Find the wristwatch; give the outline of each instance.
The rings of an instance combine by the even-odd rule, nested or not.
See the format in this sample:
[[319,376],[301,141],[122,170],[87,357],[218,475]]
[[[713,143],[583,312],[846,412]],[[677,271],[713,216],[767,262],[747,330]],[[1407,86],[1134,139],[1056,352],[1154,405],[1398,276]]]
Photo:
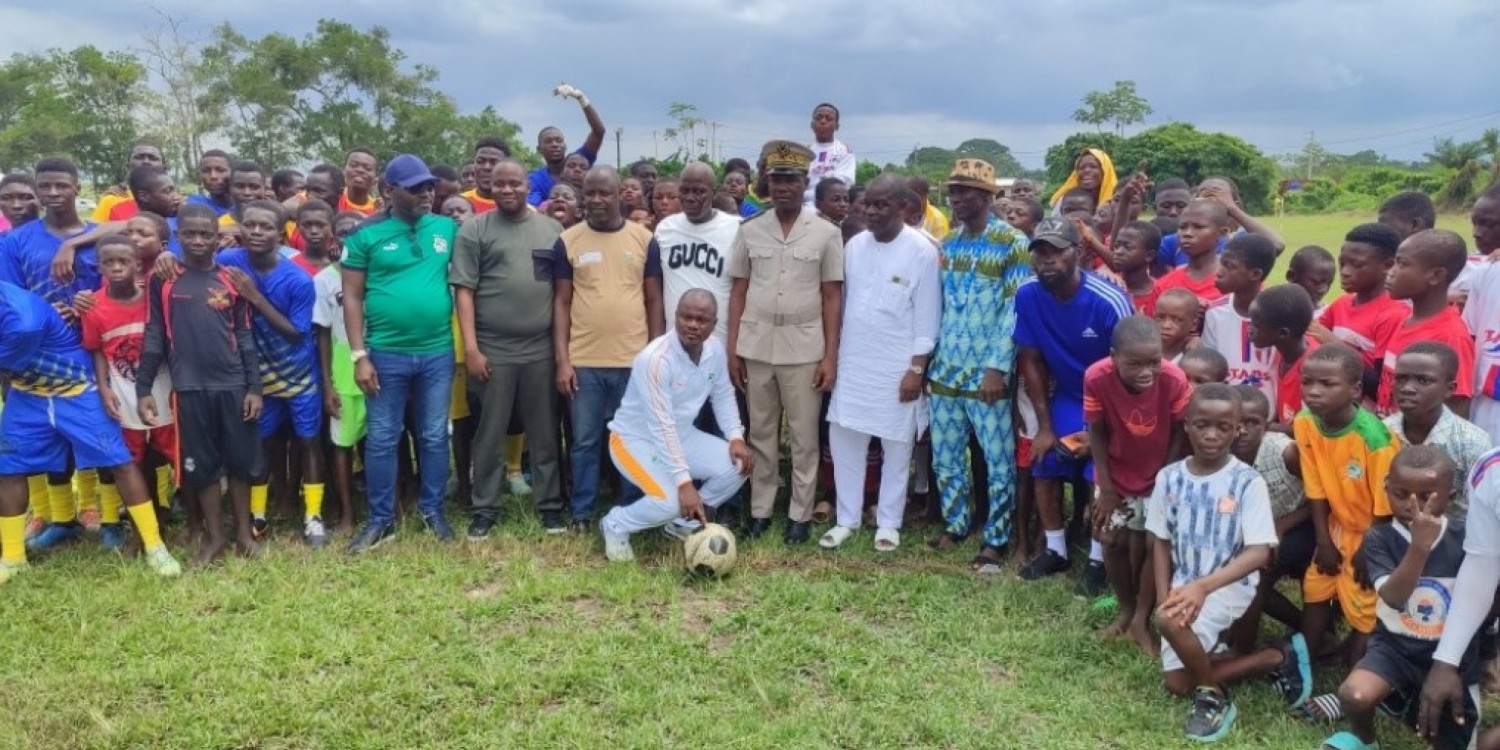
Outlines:
[[924,374],[924,367],[917,365],[912,365],[908,368],[910,373],[920,375]]
[[351,351],[351,362],[356,364],[363,359],[368,358],[369,352],[365,349],[360,349]]

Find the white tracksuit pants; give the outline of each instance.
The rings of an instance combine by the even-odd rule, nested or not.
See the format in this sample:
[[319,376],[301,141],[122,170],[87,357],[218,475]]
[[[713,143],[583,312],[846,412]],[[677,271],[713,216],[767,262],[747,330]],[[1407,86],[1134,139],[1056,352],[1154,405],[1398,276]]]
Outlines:
[[[869,444],[873,436],[830,422],[828,440],[833,465],[837,506],[837,525],[856,530],[861,527],[864,496],[864,484]],[[902,442],[881,439],[883,455],[877,511],[877,527],[897,530],[901,529],[907,498],[907,481],[915,440]]]
[[[604,531],[613,535],[622,536],[661,526],[681,516],[677,483],[670,474],[665,460],[654,447],[643,441],[628,442],[613,431],[609,438],[610,456],[623,477],[641,489],[645,496],[630,505],[614,507],[601,522]],[[680,442],[692,479],[703,481],[698,493],[704,505],[716,508],[736,494],[745,481],[730,457],[727,441],[692,428],[679,431]]]

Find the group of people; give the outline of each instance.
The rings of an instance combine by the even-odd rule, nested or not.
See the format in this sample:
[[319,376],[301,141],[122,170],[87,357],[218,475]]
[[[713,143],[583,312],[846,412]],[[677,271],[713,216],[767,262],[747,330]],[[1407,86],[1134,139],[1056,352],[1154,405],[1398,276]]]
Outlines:
[[[1327,747],[1374,748],[1376,708],[1403,713],[1440,747],[1468,747],[1478,723],[1477,682],[1496,641],[1491,606],[1500,576],[1500,262],[1500,186],[1487,190],[1471,211],[1476,253],[1457,234],[1436,229],[1432,201],[1417,192],[1392,196],[1375,221],[1350,228],[1335,254],[1315,245],[1295,250],[1283,284],[1270,279],[1286,243],[1243,210],[1232,178],[1151,181],[1145,162],[1122,181],[1106,152],[1088,148],[1047,202],[1029,180],[1002,194],[990,163],[960,158],[941,188],[952,218],[933,204],[925,180],[888,174],[855,186],[852,151],[837,139],[839,109],[822,103],[812,113],[813,143],[767,142],[755,165],[691,163],[671,179],[642,162],[625,175],[594,162],[605,128],[583,92],[564,84],[555,92],[579,102],[591,132],[571,154],[556,127],[539,132],[540,168],[527,171],[499,137],[478,140],[473,163],[457,169],[354,149],[342,165],[275,171],[210,150],[196,164],[201,193],[182,198],[156,147],[133,148],[123,189],[106,194],[89,221],[78,214],[78,169],[61,157],[0,179],[0,362],[7,384],[0,438],[0,582],[23,571],[28,555],[78,540],[93,525],[107,548],[138,546],[158,574],[181,572],[160,533],[178,496],[197,563],[258,551],[273,514],[301,512],[306,543],[325,546],[324,484],[331,480],[352,552],[366,552],[394,537],[405,496],[436,539],[454,540],[445,505],[450,491],[469,512],[468,540],[491,537],[506,494],[530,496],[547,533],[598,532],[609,560],[632,560],[631,535],[653,529],[684,538],[706,522],[737,522],[742,540],[769,534],[788,463],[784,543],[839,548],[871,526],[875,551],[897,550],[909,511],[930,512],[942,526],[927,546],[948,551],[978,537],[973,571],[997,574],[1014,553],[1025,581],[1060,575],[1086,556],[1078,591],[1117,608],[1104,637],[1128,637],[1163,664],[1167,690],[1193,699],[1184,731],[1200,741],[1222,738],[1237,718],[1229,684],[1264,675],[1293,707],[1312,719],[1350,722]],[[1313,665],[1343,659],[1354,666],[1337,694],[1312,696]],[[362,463],[367,514],[356,533],[353,488]],[[1283,643],[1261,641],[1263,614],[1288,629]],[[1300,607],[1276,588],[1284,578],[1300,582]],[[598,516],[612,474],[614,507]],[[1336,274],[1344,294],[1323,305]]]

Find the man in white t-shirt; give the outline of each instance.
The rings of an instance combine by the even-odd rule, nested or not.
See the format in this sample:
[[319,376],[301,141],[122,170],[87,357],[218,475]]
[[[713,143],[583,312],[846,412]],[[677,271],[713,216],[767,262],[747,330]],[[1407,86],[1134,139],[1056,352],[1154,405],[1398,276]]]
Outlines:
[[[727,274],[731,250],[740,222],[739,218],[717,210],[713,206],[715,179],[712,169],[702,162],[692,162],[685,167],[678,182],[682,211],[662,219],[656,227],[656,238],[662,254],[665,311],[666,319],[674,320],[678,303],[684,293],[695,288],[707,290],[713,294],[720,310],[728,310],[731,281]],[[723,344],[727,331],[727,315],[720,315],[714,331],[714,338]]]

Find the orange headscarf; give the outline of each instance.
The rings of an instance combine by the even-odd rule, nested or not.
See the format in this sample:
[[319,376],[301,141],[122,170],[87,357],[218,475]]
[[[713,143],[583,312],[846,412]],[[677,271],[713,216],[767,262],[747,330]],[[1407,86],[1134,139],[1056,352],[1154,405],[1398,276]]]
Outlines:
[[[1083,153],[1094,156],[1100,163],[1102,171],[1101,179],[1096,196],[1096,204],[1102,204],[1112,199],[1117,182],[1117,178],[1111,158],[1103,150],[1092,148],[1086,148]],[[1075,161],[1075,166],[1065,181],[1052,195],[1050,201],[1051,205],[1055,207],[1067,192],[1079,186],[1078,174]]]

